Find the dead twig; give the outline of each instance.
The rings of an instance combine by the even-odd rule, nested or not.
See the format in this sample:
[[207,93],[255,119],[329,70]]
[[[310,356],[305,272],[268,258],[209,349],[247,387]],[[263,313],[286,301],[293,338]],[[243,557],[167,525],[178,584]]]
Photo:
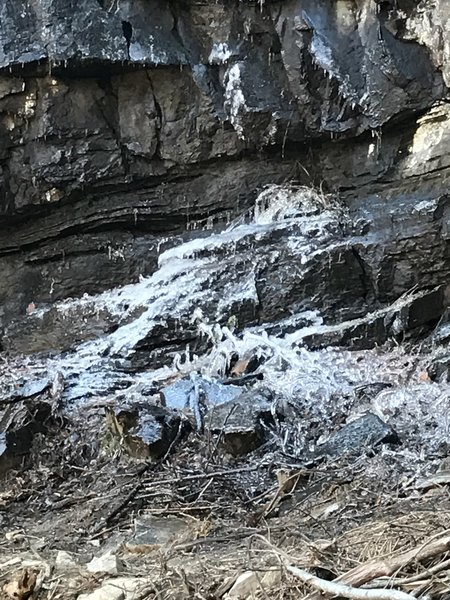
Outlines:
[[213,449],[209,457],[206,465],[206,469],[212,461],[219,446],[224,434],[225,428],[229,420],[235,411],[237,407],[237,404],[233,404],[225,419],[220,432]]
[[128,504],[133,500],[136,495],[142,488],[144,484],[142,477],[144,474],[150,470],[155,470],[165,461],[166,457],[165,455],[163,458],[153,463],[147,462],[139,468],[135,475],[139,480],[138,482],[124,499],[103,518],[91,532],[91,536],[96,536],[105,529],[112,520],[121,513]]
[[334,597],[344,597],[353,600],[415,600],[414,596],[397,590],[387,589],[373,589],[357,588],[344,584],[333,581],[328,581],[315,576],[304,570],[291,565],[285,564],[286,570],[300,580],[324,593],[332,595]]
[[179,544],[175,545],[171,548],[172,551],[187,550],[199,545],[229,542],[229,541],[234,540],[244,539],[248,537],[258,531],[256,528],[247,528],[242,531],[229,532],[229,534],[220,536],[211,536],[205,537]]
[[304,471],[300,470],[289,476],[283,476],[284,472],[277,473],[278,483],[278,487],[273,497],[258,513],[254,518],[254,524],[259,523],[264,518],[268,517],[272,511],[276,508],[284,497],[292,493],[295,489],[301,476],[304,475]]
[[412,583],[418,582],[422,582],[424,579],[441,572],[450,567],[450,559],[448,559],[442,562],[441,562],[436,565],[425,570],[412,576],[403,578],[388,578],[376,580],[371,582],[370,585],[371,588],[382,588],[389,584],[397,586],[400,585],[406,585]]
[[207,473],[203,473],[192,475],[182,476],[168,479],[149,481],[145,482],[146,486],[151,485],[156,485],[158,486],[170,484],[178,484],[186,482],[219,477],[223,477],[228,475],[232,475],[245,472],[250,472],[260,468],[259,464],[254,466],[244,467],[233,469],[218,471]]
[[236,377],[232,377],[221,380],[222,385],[229,385],[242,386],[246,385],[250,381],[255,380],[263,380],[263,373],[249,373]]
[[450,535],[435,539],[435,536],[417,548],[392,556],[384,560],[377,560],[365,563],[357,567],[338,577],[335,581],[358,587],[380,577],[390,577],[396,572],[402,569],[412,561],[419,562],[426,560],[450,550]]
[[[260,535],[256,534],[254,538],[262,541],[277,557],[286,570],[304,583],[313,587],[323,593],[328,594],[334,597],[343,597],[352,600],[415,600],[414,596],[397,590],[387,589],[376,589],[358,588],[344,583],[340,583],[336,580],[330,581],[317,577],[306,571],[290,564],[292,559],[289,555],[273,545],[267,539]],[[315,597],[315,594],[308,596],[308,598]]]

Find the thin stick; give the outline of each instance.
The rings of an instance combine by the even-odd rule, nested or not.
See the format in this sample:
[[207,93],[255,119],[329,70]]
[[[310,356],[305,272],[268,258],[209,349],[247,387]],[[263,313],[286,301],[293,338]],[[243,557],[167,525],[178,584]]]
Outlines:
[[135,475],[138,479],[138,482],[129,493],[122,502],[103,518],[93,530],[91,534],[93,536],[98,535],[111,521],[113,519],[120,514],[135,497],[140,490],[144,487],[143,475],[149,471],[154,471],[164,463],[170,454],[175,444],[180,440],[184,423],[183,419],[181,419],[178,426],[178,430],[176,435],[172,441],[163,457],[154,462],[147,461],[144,465],[139,468]]
[[237,404],[233,404],[224,421],[220,432],[218,436],[212,452],[209,457],[205,468],[207,468],[212,461],[223,437],[225,430],[225,428],[228,422],[232,415],[235,411],[237,407]]
[[355,588],[348,585],[336,583],[333,581],[329,581],[322,579],[294,566],[285,564],[287,571],[305,583],[327,594],[337,597],[344,597],[353,600],[415,600],[414,596],[400,591],[383,589],[379,590],[375,589],[367,589]]
[[171,549],[173,551],[186,550],[199,545],[217,543],[228,542],[231,540],[235,540],[244,539],[253,533],[257,529],[253,528],[249,531],[238,531],[230,533],[226,535],[218,536],[212,536],[201,538],[172,546]]
[[208,473],[204,473],[193,475],[184,476],[162,480],[146,481],[144,486],[154,485],[158,486],[175,483],[179,484],[184,482],[193,481],[212,478],[219,477],[257,470],[261,466],[257,465],[258,466],[245,467]]
[[383,576],[389,577],[403,568],[412,561],[420,562],[449,551],[450,549],[450,536],[448,535],[434,541],[430,541],[437,536],[435,536],[420,546],[409,551],[396,555],[390,557],[385,560],[374,561],[363,564],[349,571],[336,579],[337,581],[358,587],[376,578]]
[[387,584],[392,585],[403,585],[423,581],[424,578],[439,573],[444,570],[448,567],[450,567],[450,559],[448,559],[438,564],[412,576],[403,578],[389,578],[372,581],[369,585],[373,588],[381,588],[386,586]]
[[107,527],[111,520],[121,513],[124,509],[133,499],[143,486],[144,483],[142,477],[147,471],[156,469],[164,462],[165,458],[164,456],[163,458],[153,463],[147,462],[139,468],[135,475],[139,480],[137,484],[132,489],[123,501],[122,501],[103,518],[91,532],[91,536],[97,536],[103,529]]

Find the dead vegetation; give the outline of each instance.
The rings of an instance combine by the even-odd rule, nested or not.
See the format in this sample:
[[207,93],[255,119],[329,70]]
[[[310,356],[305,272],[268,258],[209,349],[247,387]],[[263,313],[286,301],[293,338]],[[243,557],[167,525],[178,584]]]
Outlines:
[[[34,430],[29,454],[7,471],[0,483],[0,598],[48,600],[157,600],[259,598],[295,598],[344,597],[355,600],[404,600],[447,596],[450,570],[449,495],[448,445],[436,423],[425,423],[425,416],[443,406],[448,387],[432,382],[420,357],[407,354],[401,357],[389,356],[401,376],[400,383],[377,379],[354,386],[356,397],[329,395],[326,417],[314,411],[321,399],[294,413],[291,427],[303,428],[306,436],[301,445],[292,442],[276,419],[259,447],[240,456],[227,452],[223,435],[234,414],[226,406],[220,428],[196,427],[193,411],[182,416],[192,424],[189,437],[176,435],[158,460],[131,457],[124,424],[109,408],[118,398],[92,397],[70,413],[61,409],[61,383],[57,376],[24,383],[26,368],[11,364],[5,369],[6,407],[21,406],[25,433],[38,402],[48,407],[42,429]],[[356,399],[374,406],[398,428],[402,438],[393,440],[394,429],[370,413],[346,423],[348,409]],[[307,449],[326,428],[329,437],[312,452]],[[413,413],[409,393],[418,397],[420,385],[420,411]],[[252,386],[248,404],[254,407],[261,390]],[[246,365],[236,362],[234,377],[246,377]],[[7,383],[6,371],[12,375],[18,366],[20,377]],[[139,397],[147,407],[159,394]],[[346,455],[345,450],[353,445],[358,453]],[[373,370],[373,354],[364,358]]]
[[[3,598],[36,598],[49,600],[75,598],[177,599],[188,598],[319,598],[318,594],[368,600],[404,600],[415,597],[438,597],[447,594],[450,570],[449,499],[445,484],[425,492],[414,488],[390,449],[352,461],[326,462],[309,469],[288,461],[280,454],[265,448],[237,460],[215,450],[214,461],[200,434],[157,462],[138,462],[123,456],[95,458],[67,453],[67,437],[75,434],[68,431],[50,441],[48,437],[35,444],[34,463],[6,476],[0,494],[2,538],[0,545],[0,569]],[[90,433],[86,423],[83,436]]]

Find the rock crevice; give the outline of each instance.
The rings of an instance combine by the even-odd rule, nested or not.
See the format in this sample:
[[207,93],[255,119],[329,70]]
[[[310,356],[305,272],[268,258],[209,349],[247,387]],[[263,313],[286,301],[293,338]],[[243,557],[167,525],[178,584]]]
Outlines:
[[[448,173],[448,46],[444,32],[450,16],[446,1],[390,4],[361,0],[290,0],[283,2],[215,2],[83,0],[76,3],[57,0],[22,0],[0,6],[0,266],[3,276],[0,283],[1,327],[23,314],[30,301],[39,305],[96,292],[154,273],[160,248],[167,238],[185,240],[209,227],[221,227],[248,209],[264,186],[293,179],[340,193],[343,203],[366,216],[371,239],[354,245],[346,254],[359,296],[377,303],[391,302],[413,285],[439,286],[447,272],[445,251],[439,237],[446,228],[445,214],[434,225],[419,206],[444,197]],[[420,245],[433,266],[429,268],[419,259],[423,275],[412,274]],[[419,226],[402,213],[405,202],[414,211],[418,203]],[[280,313],[266,302],[259,317]],[[325,294],[325,311],[336,303]]]

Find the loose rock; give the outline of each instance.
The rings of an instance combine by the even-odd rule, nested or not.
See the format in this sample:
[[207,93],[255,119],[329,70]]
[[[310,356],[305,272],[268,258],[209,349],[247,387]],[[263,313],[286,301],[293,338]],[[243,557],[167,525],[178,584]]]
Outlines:
[[51,404],[43,400],[37,399],[21,402],[14,402],[6,405],[2,411],[0,406],[0,475],[16,465],[27,455],[31,448],[33,438],[36,433],[46,433],[52,412]]
[[113,451],[119,446],[125,449],[127,453],[136,458],[157,459],[163,456],[177,436],[181,436],[188,431],[190,427],[187,420],[183,420],[178,412],[160,406],[139,404],[132,407],[115,411],[109,408],[106,409],[107,438],[104,445]]
[[57,554],[55,560],[55,567],[65,569],[70,568],[77,567],[77,562],[72,554],[66,551],[60,550]]
[[78,597],[78,600],[134,600],[149,585],[148,581],[141,578],[125,577],[119,577],[117,578],[105,580],[102,586],[90,594],[83,594]]
[[124,591],[111,585],[107,586],[103,586],[88,594],[82,594],[78,596],[78,600],[125,600],[125,595]]
[[369,449],[373,449],[378,445],[382,443],[391,443],[396,444],[400,443],[398,435],[393,428],[384,422],[376,415],[371,413],[367,413],[346,425],[339,431],[333,435],[326,443],[319,446],[316,451],[316,457],[323,456],[339,457],[343,455],[354,454],[358,455]]
[[253,571],[247,571],[240,575],[228,593],[223,597],[228,600],[246,598],[253,598],[258,591],[265,590],[279,583],[281,579],[281,572],[278,570],[270,570],[264,573],[257,573]]
[[225,450],[234,456],[245,454],[257,448],[265,441],[266,431],[264,426],[273,423],[271,394],[263,390],[245,392],[233,400],[212,409],[206,419],[206,426],[212,432],[221,436],[221,442]]
[[198,376],[195,381],[190,378],[183,378],[164,388],[161,392],[163,394],[165,401],[167,407],[178,409],[180,410],[191,406],[192,396],[200,391],[204,394],[207,405],[219,405],[231,401],[242,393],[242,388],[235,385],[224,385],[216,381],[211,381],[205,378]]
[[117,556],[111,553],[107,553],[103,555],[98,557],[94,557],[86,566],[87,570],[92,573],[106,573],[112,575],[117,575],[121,569],[121,564]]

